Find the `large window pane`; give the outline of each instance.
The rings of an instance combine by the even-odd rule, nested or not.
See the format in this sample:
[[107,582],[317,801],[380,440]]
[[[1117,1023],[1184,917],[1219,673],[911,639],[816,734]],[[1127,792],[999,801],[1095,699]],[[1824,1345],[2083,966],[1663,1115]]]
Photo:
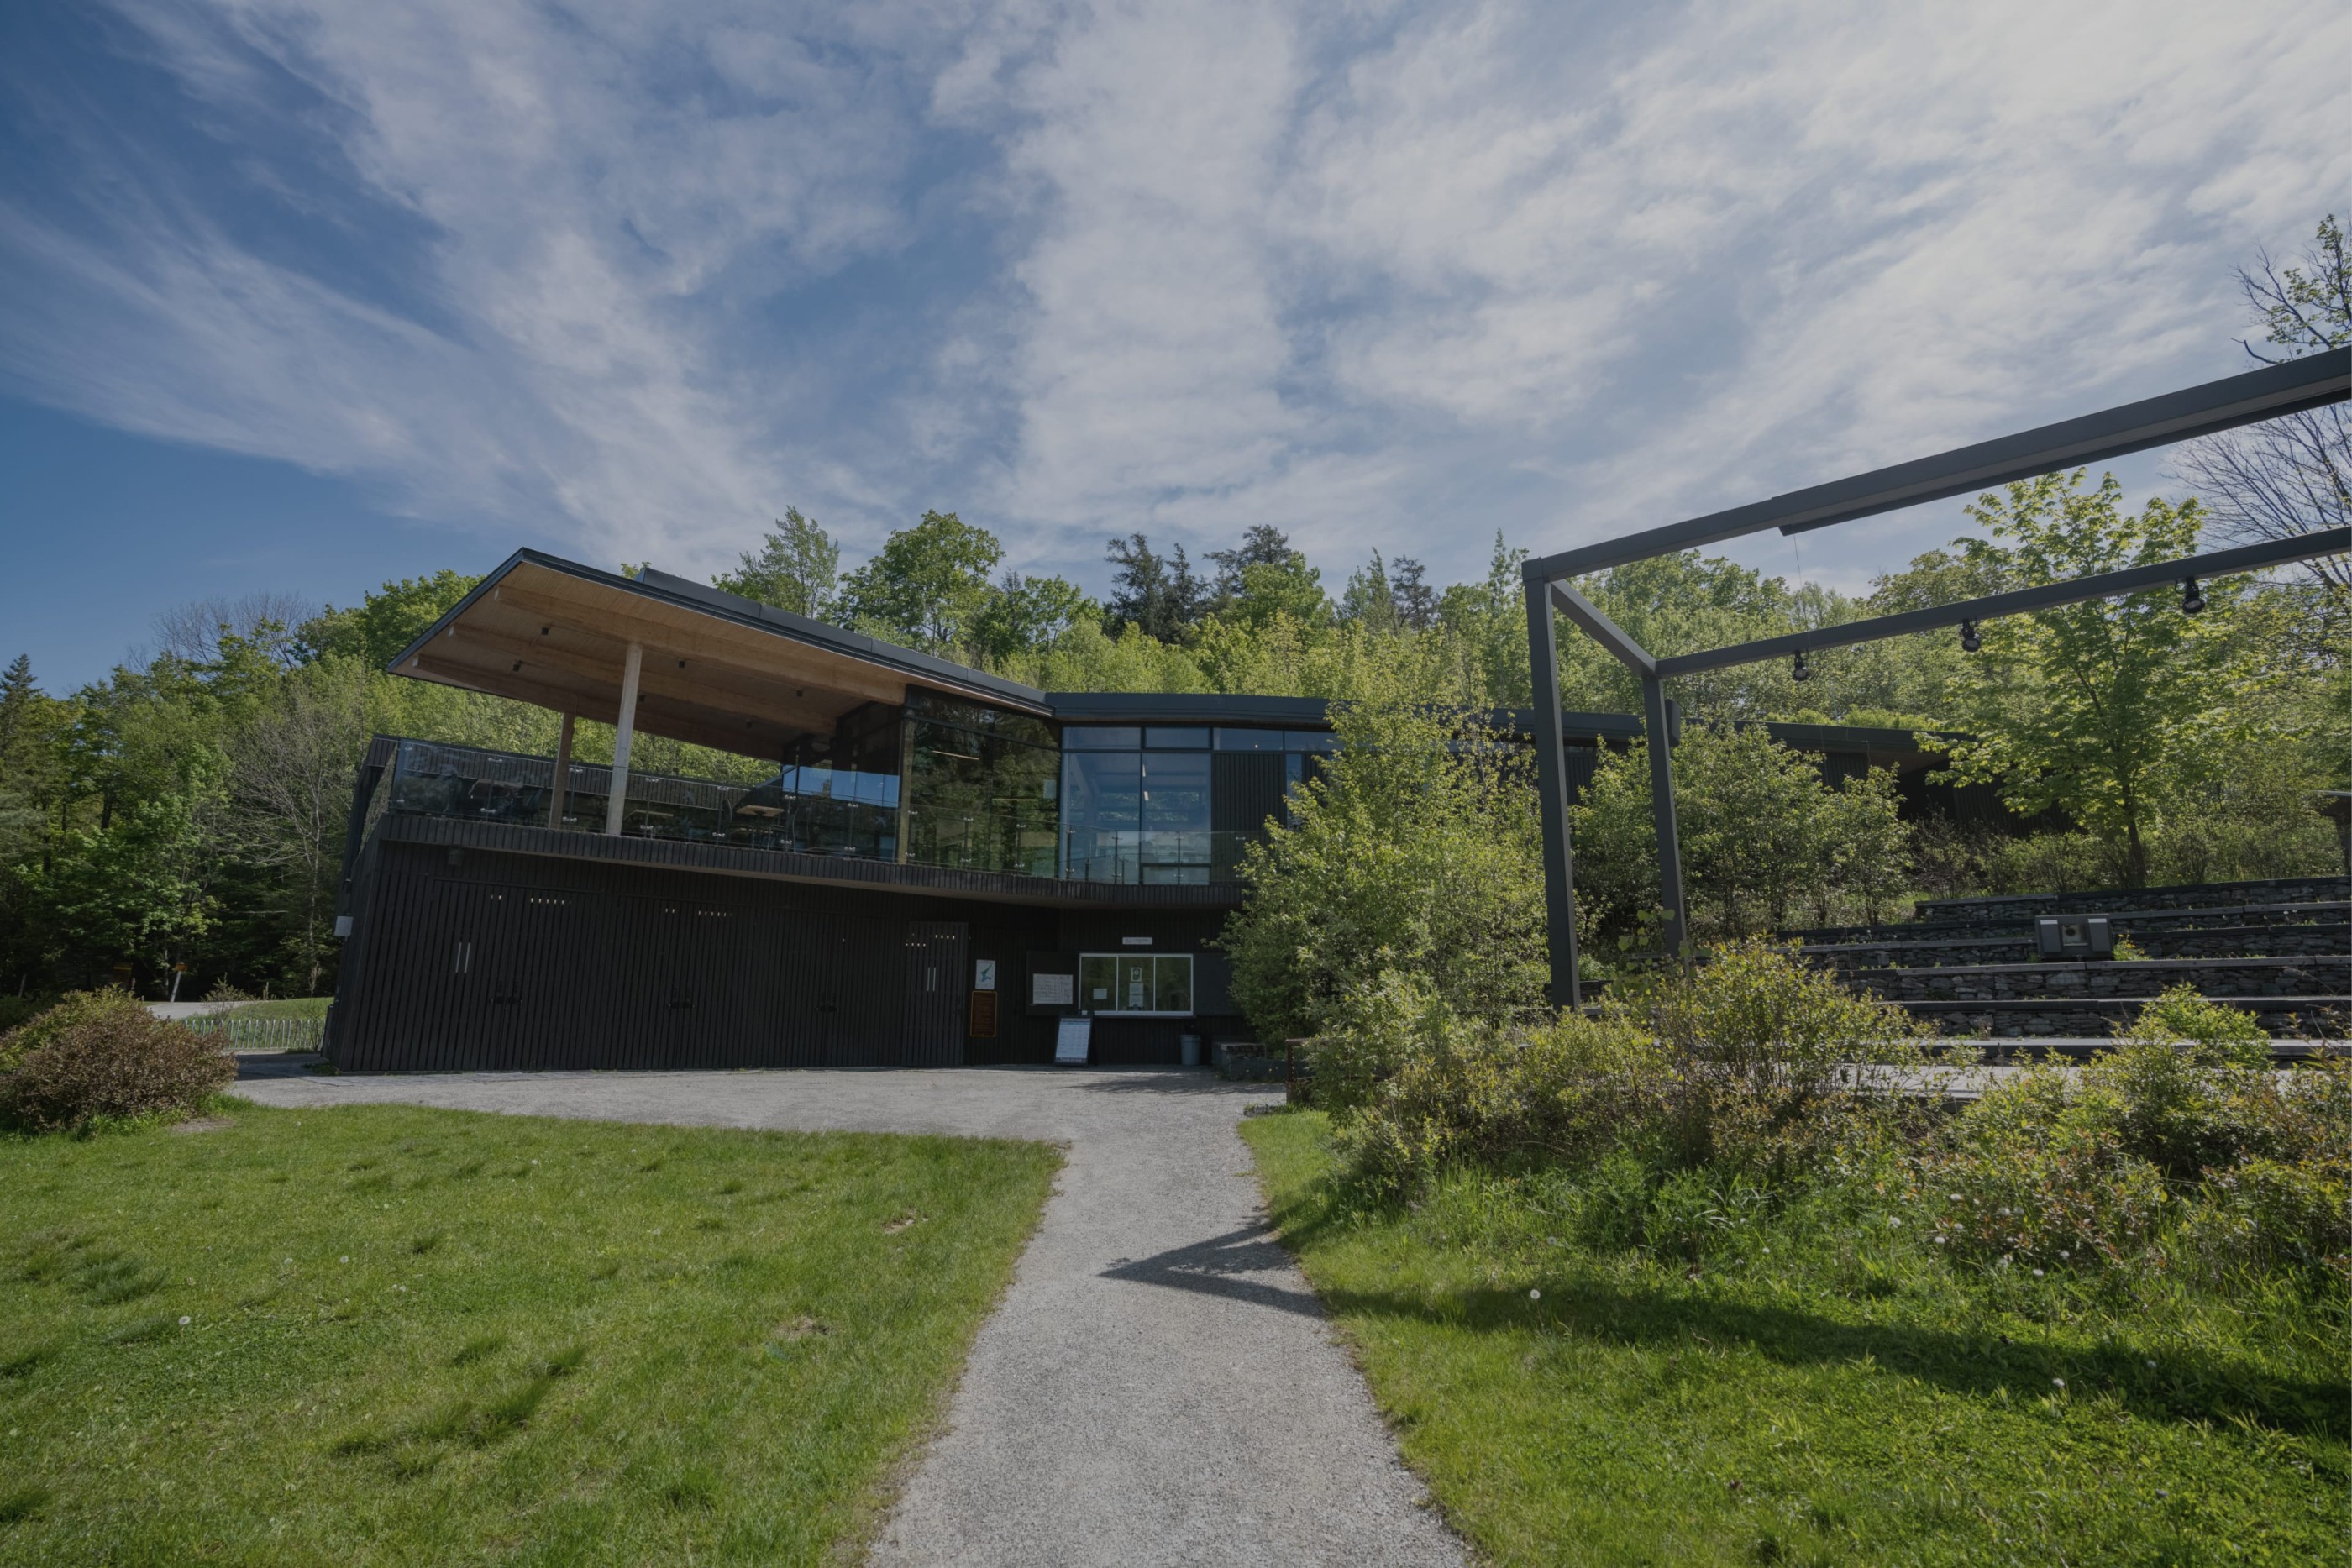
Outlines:
[[1092,1011],[1115,1010],[1115,990],[1118,959],[1108,956],[1091,956],[1081,957],[1079,1004],[1082,1009]]
[[1141,758],[1140,880],[1148,883],[1206,883],[1210,866],[1211,789],[1208,753],[1146,753]]
[[1117,962],[1118,978],[1116,996],[1117,1010],[1129,1012],[1151,1011],[1153,959],[1149,956],[1120,957]]
[[1077,752],[1063,758],[1063,803],[1064,874],[1077,880],[1130,883],[1138,881],[1141,827],[1142,785],[1141,758],[1137,752]]
[[955,868],[1043,876],[1054,876],[1058,830],[1058,757],[1054,750],[996,734],[920,717],[910,720],[908,828],[910,862]]
[[1192,959],[1191,955],[1158,956],[1154,959],[1154,1011],[1190,1013],[1192,1009]]
[[1063,743],[1065,750],[1134,750],[1140,745],[1141,730],[1135,727],[1075,727],[1064,728]]
[[1084,1010],[1099,1014],[1161,1014],[1188,1015],[1193,1012],[1193,955],[1120,954],[1080,956],[1078,1005]]

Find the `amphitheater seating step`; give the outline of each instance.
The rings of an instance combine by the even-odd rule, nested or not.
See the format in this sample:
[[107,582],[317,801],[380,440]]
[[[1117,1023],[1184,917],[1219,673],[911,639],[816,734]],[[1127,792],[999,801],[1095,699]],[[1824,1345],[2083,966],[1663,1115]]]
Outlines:
[[[1831,970],[1853,988],[1894,1001],[1948,1035],[2013,1039],[2106,1039],[2126,1028],[2147,999],[2185,983],[2203,997],[2250,1011],[2273,1037],[2341,1039],[2352,1030],[2352,883],[2343,877],[2311,877],[2087,893],[1921,901],[1915,921],[1795,932],[1808,959]],[[2034,922],[2058,915],[2102,915],[2133,956],[2120,959],[2038,960]]]

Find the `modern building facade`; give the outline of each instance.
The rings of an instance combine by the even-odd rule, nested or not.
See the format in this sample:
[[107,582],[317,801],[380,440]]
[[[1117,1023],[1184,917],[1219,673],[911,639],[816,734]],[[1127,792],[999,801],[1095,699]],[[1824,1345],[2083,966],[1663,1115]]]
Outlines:
[[[1170,1062],[1244,1032],[1215,938],[1240,897],[1241,855],[1335,746],[1321,700],[1247,696],[1045,693],[649,570],[635,579],[522,550],[397,658],[394,673],[528,702],[565,715],[557,758],[527,757],[383,736],[371,746],[353,799],[337,927],[346,940],[327,1051],[347,1070],[921,1066],[1049,1061],[1065,1019],[1088,1019],[1087,1059],[1097,1064]],[[1774,726],[1781,739],[1821,754],[1832,771],[1894,766],[1915,809],[1928,805],[1930,758],[1905,731]],[[744,783],[631,772],[627,757],[636,733],[666,736],[759,760]],[[1565,756],[1571,782],[1589,779],[1601,746],[1629,743],[1641,726],[1627,716],[1569,715]],[[589,767],[568,755],[576,717],[618,725],[615,762]]]

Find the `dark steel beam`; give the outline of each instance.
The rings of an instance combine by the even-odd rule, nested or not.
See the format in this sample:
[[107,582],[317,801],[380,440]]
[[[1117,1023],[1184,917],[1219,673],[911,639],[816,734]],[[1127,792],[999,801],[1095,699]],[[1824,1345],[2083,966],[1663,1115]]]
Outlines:
[[1629,562],[1777,528],[1792,534],[2130,454],[2352,398],[2352,347],[2327,350],[2246,373],[1778,497],[1768,500],[1558,553],[1527,564],[1529,577],[1554,581]]
[[1718,649],[1657,660],[1656,675],[1661,679],[1936,629],[2141,591],[2192,577],[2210,579],[2352,549],[2352,528],[2337,528],[2275,540],[1882,617],[1852,622]]
[[1543,584],[1530,580],[1526,586],[1534,712],[1532,727],[1537,757],[1548,921],[1549,996],[1554,1005],[1579,1009],[1581,1005],[1570,823],[1564,753],[1564,730],[1558,681],[1558,643],[1551,601]]
[[1661,938],[1667,956],[1681,955],[1688,927],[1684,897],[1675,801],[1671,768],[1673,725],[1661,678],[1649,677],[1643,684],[1648,757],[1651,770],[1654,831],[1660,878],[1660,903],[1664,919]]
[[[1562,612],[1644,680],[1656,673],[1654,656],[1588,599],[1565,581],[1549,584],[1553,601]],[[1531,593],[1542,580],[1530,573],[1527,580]]]

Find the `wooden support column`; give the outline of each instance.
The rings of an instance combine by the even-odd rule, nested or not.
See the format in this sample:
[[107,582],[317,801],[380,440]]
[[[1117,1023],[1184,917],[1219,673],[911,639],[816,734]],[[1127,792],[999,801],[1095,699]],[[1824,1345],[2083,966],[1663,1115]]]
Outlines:
[[559,741],[552,779],[548,824],[551,828],[561,829],[568,797],[569,774],[574,741],[575,716],[567,710],[562,716]]
[[633,738],[643,659],[643,646],[634,641],[628,645],[625,663],[614,754],[612,780],[608,798],[605,829],[608,837],[620,834],[626,804],[628,765]]

